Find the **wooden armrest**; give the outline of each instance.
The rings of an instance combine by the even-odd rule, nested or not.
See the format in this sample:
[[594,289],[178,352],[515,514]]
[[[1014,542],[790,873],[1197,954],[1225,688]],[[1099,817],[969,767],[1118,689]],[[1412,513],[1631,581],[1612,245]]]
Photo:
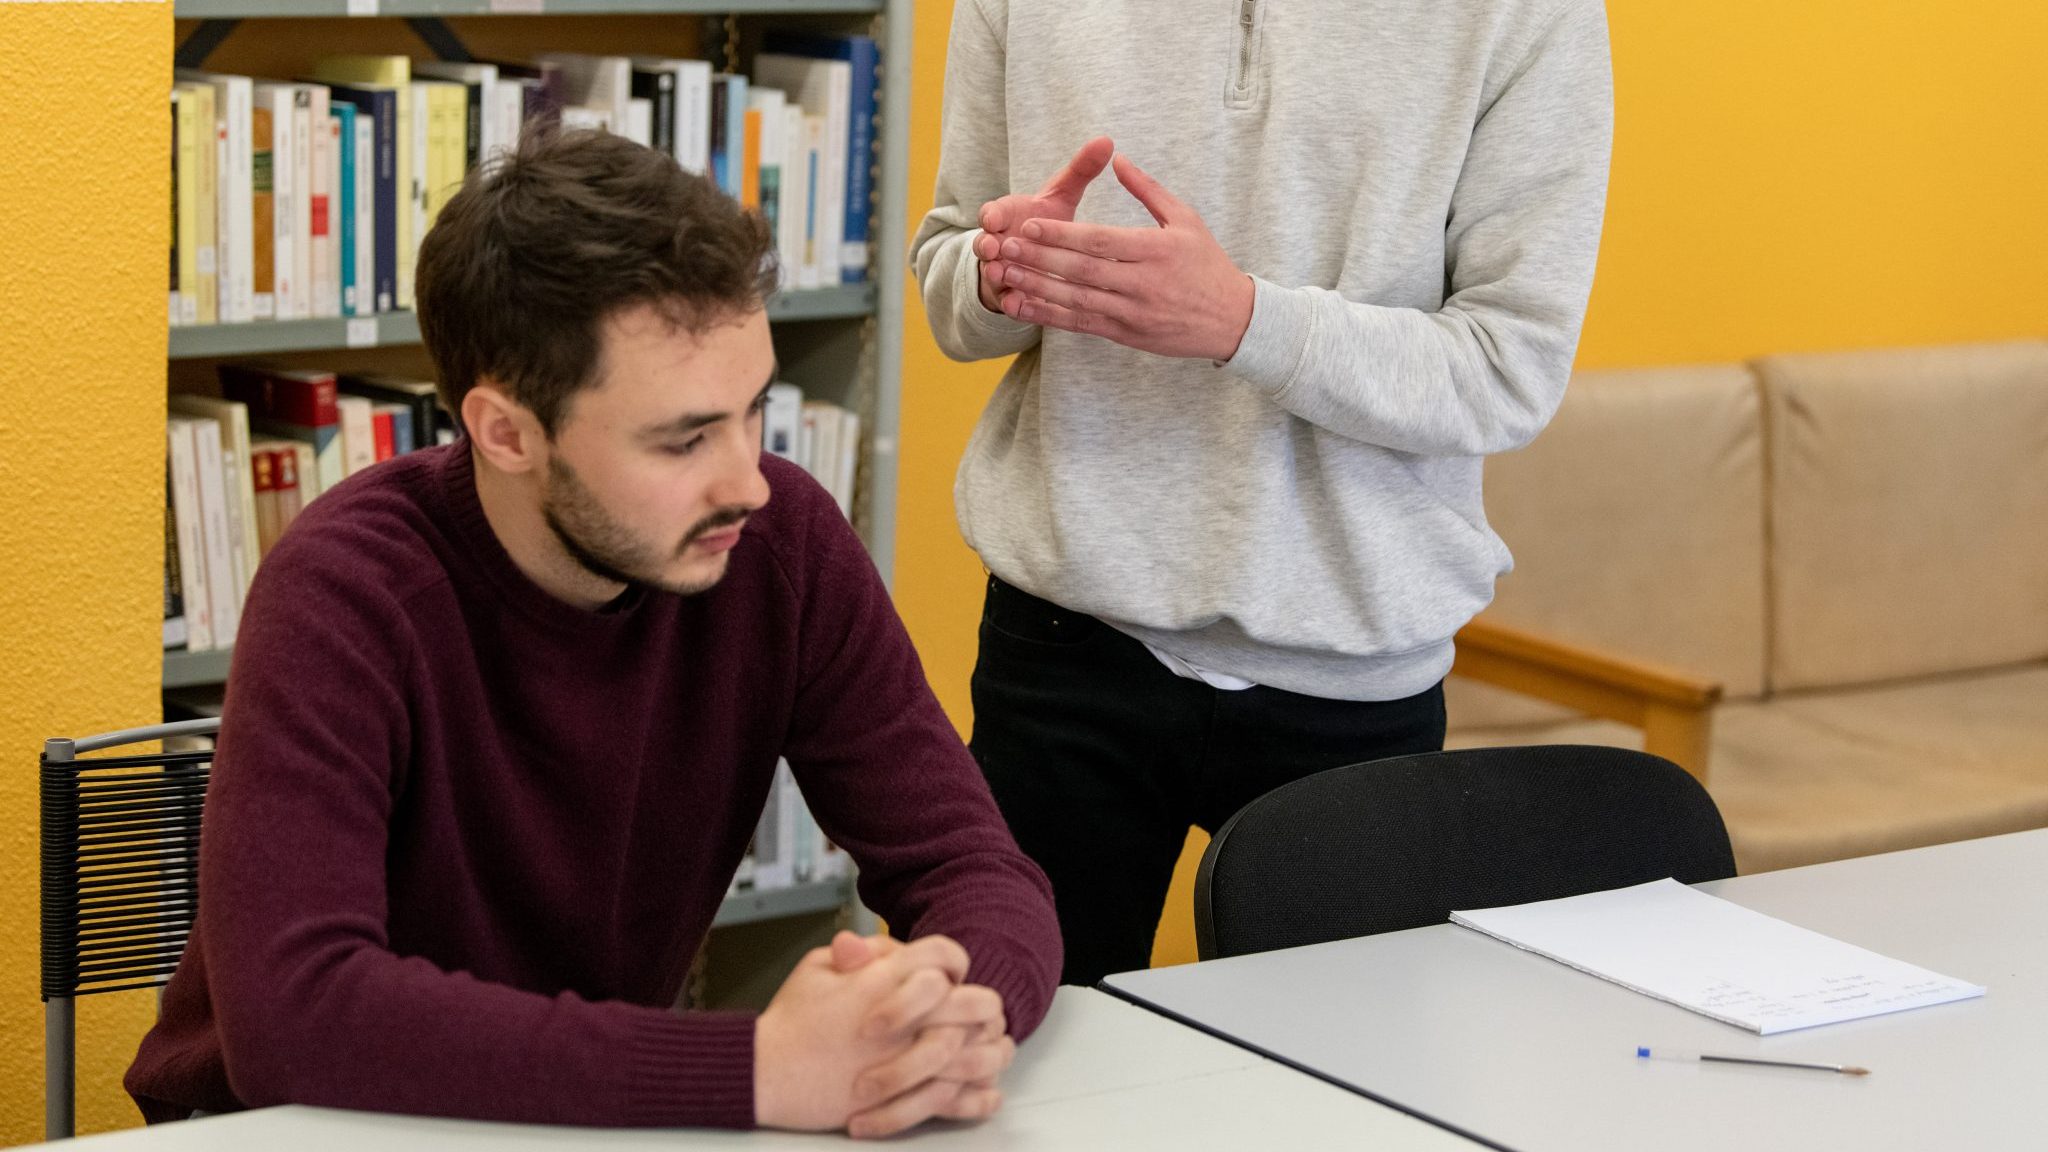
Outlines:
[[1712,710],[1724,694],[1722,684],[1686,671],[1604,652],[1482,618],[1471,621],[1457,635],[1453,673],[1543,699],[1584,713],[1629,724],[1645,731],[1645,750],[1674,761],[1701,780],[1706,779]]

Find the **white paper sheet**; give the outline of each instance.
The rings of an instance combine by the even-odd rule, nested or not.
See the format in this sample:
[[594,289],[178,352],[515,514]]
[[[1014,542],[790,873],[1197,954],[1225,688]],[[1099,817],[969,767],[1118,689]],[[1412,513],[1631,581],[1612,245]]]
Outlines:
[[1639,992],[1765,1035],[1983,996],[1985,989],[1824,936],[1665,879],[1635,887],[1510,907],[1452,913],[1452,921]]

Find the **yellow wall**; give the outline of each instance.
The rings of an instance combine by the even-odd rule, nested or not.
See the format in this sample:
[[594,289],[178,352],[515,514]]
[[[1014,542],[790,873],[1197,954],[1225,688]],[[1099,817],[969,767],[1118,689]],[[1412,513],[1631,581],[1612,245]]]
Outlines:
[[[1607,231],[1580,358],[1589,367],[1737,359],[1765,352],[1976,340],[2048,333],[2048,6],[2037,0],[1870,3],[1866,0],[1724,0],[1694,5],[1663,0],[1609,0],[1617,90],[1617,133]],[[953,365],[935,349],[913,290],[907,324],[896,594],[939,694],[964,732],[970,723],[967,684],[974,653],[982,570],[959,539],[951,511],[952,474],[975,416],[999,375],[1000,364]],[[918,3],[910,183],[912,227],[929,205],[936,163],[949,3]],[[1191,961],[1191,857],[1184,859],[1155,951],[1155,963]]]
[[[155,720],[159,679],[168,150],[167,114],[171,4],[0,4],[0,39],[11,61],[35,63],[32,72],[0,83],[0,524],[5,526],[5,573],[0,585],[0,884],[0,1135],[0,1145],[40,1139],[42,1132],[42,1016],[38,1001],[35,756],[47,735],[88,733]],[[80,1002],[80,1129],[85,1132],[136,1122],[118,1080],[154,1010],[147,992],[97,997]]]

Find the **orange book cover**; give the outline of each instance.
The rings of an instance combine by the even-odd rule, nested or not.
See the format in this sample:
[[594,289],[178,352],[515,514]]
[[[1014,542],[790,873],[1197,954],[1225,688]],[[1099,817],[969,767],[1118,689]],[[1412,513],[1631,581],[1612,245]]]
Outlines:
[[760,205],[760,169],[762,114],[759,109],[750,109],[745,112],[741,177],[741,206],[751,209],[758,209]]
[[274,223],[272,115],[269,109],[258,106],[251,109],[253,276],[255,294],[268,296],[274,293]]

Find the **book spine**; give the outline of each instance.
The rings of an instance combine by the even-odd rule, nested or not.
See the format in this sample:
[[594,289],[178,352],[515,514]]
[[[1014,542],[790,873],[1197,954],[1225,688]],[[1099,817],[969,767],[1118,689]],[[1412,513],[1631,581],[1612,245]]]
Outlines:
[[338,130],[329,113],[330,95],[324,85],[301,85],[309,101],[309,190],[308,235],[311,242],[307,283],[312,316],[329,318],[341,316],[338,250]]
[[214,648],[211,602],[204,562],[205,550],[198,472],[195,421],[172,419],[166,427],[182,597],[187,625],[187,647],[194,652]]
[[277,484],[277,454],[274,450],[257,448],[251,450],[251,471],[258,535],[259,559],[267,556],[276,543],[280,530]]
[[202,539],[204,548],[208,599],[212,610],[214,639],[219,647],[231,646],[237,633],[239,598],[233,561],[228,508],[218,425],[210,420],[199,420],[192,423],[198,473]]
[[175,483],[167,443],[164,518],[164,608],[162,642],[165,649],[183,647],[188,640],[176,519]]
[[276,250],[275,219],[275,181],[274,113],[270,107],[260,104],[251,109],[251,198],[252,266],[251,317],[265,320],[276,316],[275,292]]
[[310,85],[293,85],[291,95],[294,138],[291,152],[294,184],[292,228],[294,242],[295,298],[294,317],[305,318],[313,317],[316,291],[313,281],[313,262],[312,205],[316,189],[314,185],[312,99]]
[[339,260],[338,277],[339,293],[337,304],[341,315],[350,316],[360,315],[358,287],[358,236],[357,171],[358,153],[354,106],[345,102],[336,101],[331,104],[329,112],[334,162],[334,202],[337,222],[336,249]]

